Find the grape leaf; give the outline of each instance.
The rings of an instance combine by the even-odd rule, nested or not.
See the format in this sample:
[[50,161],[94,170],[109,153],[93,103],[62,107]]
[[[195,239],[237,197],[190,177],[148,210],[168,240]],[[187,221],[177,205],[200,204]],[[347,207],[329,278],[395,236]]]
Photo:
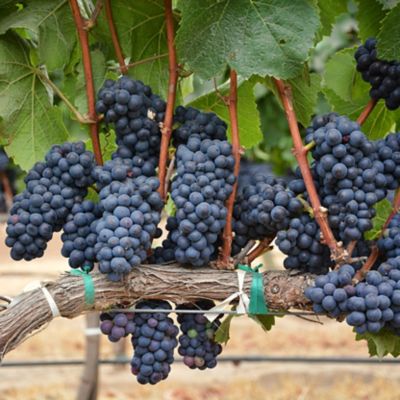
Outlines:
[[265,332],[270,331],[275,324],[275,317],[272,315],[250,315],[251,319],[253,319],[259,325],[260,325]]
[[85,200],[89,200],[95,203],[98,203],[99,201],[99,194],[93,188],[89,187],[88,190],[88,192],[85,198]]
[[377,356],[382,359],[385,355],[392,354],[394,357],[398,357],[400,353],[400,337],[385,329],[382,329],[379,333],[375,334],[370,333],[360,334],[356,334],[356,341],[367,340],[369,352],[370,356]]
[[269,75],[287,79],[295,76],[301,71],[303,62],[307,59],[309,50],[312,45],[319,23],[317,9],[313,1],[299,0],[295,2],[288,0],[260,0],[256,2],[249,0],[224,0],[220,1],[208,0],[186,0],[178,2],[178,6],[182,12],[182,17],[176,40],[180,60],[187,63],[191,69],[205,79],[210,78],[225,70],[227,64],[245,78],[255,74],[263,76]]
[[329,0],[318,0],[318,4],[319,12],[321,23],[321,27],[318,33],[318,39],[320,40],[324,35],[328,37],[331,33],[332,29],[337,17],[341,14],[345,13],[347,10],[347,1]]
[[391,213],[393,208],[391,203],[387,199],[383,199],[383,200],[379,202],[375,205],[376,215],[372,220],[373,228],[367,232],[366,231],[365,238],[368,240],[376,240],[379,236],[384,225],[387,219]]
[[29,64],[29,56],[28,51],[14,34],[8,34],[0,38],[0,115],[4,120],[4,133],[8,139],[7,152],[21,168],[26,170],[30,168],[32,164],[43,157],[52,144],[65,141],[68,137],[68,133],[64,125],[62,117],[63,113],[58,107],[52,105],[52,101],[45,87],[39,79],[34,68]]
[[[261,141],[263,137],[260,127],[259,112],[258,112],[253,90],[255,81],[251,80],[240,84],[238,90],[238,103],[237,107],[238,111],[238,115],[240,142],[244,147],[249,148],[255,145]],[[229,111],[226,105],[214,90],[203,95],[189,103],[190,106],[198,108],[205,111],[211,111],[217,114],[222,119],[230,126]],[[227,95],[229,90],[229,86],[225,85],[219,88],[220,94]],[[230,135],[230,128],[227,133]]]
[[[128,73],[136,79],[140,79],[152,88],[154,92],[162,96],[167,93],[168,85],[168,51],[166,37],[164,6],[164,1],[160,0],[137,0],[133,1],[127,0],[114,0],[111,2],[113,15],[124,56],[132,62],[137,62],[150,57],[156,57],[155,59],[130,69]],[[99,19],[97,25],[93,30],[94,35],[100,39],[103,43],[111,43],[107,21],[102,13]],[[111,46],[109,52],[106,56],[115,59],[115,53]]]
[[[346,115],[351,119],[356,120],[369,101],[369,84],[363,81],[361,76],[355,69],[356,64],[353,55],[355,48],[350,48],[337,53],[328,61],[324,75],[324,84],[323,91],[329,103],[336,112]],[[390,130],[394,128],[395,122],[398,117],[398,111],[394,112],[387,110],[384,103],[380,101],[363,125],[361,130],[371,139],[378,139],[384,137]],[[335,69],[340,70],[340,74],[335,73]]]
[[235,316],[236,315],[231,314],[226,317],[218,328],[215,335],[215,341],[218,343],[223,344],[227,344],[230,338],[230,327],[232,320]]
[[[309,74],[305,71],[297,77],[287,81],[290,85],[292,89],[293,102],[294,108],[298,121],[304,126],[308,126],[312,116],[315,112],[318,95],[321,89],[321,78],[318,74],[314,73]],[[280,105],[281,105],[280,97],[278,93],[275,85],[268,76],[265,80],[265,84],[273,91]]]
[[382,59],[391,60],[396,60],[400,59],[400,49],[398,45],[400,38],[400,29],[399,31],[398,26],[400,15],[400,4],[399,4],[389,12],[383,20],[381,24],[380,32],[377,37],[377,43],[378,57]]
[[57,69],[63,68],[68,61],[76,39],[75,28],[72,15],[67,1],[51,0],[30,0],[23,3],[25,4],[21,11],[16,10],[10,15],[5,15],[0,12],[0,34],[3,34],[10,29],[21,29],[29,35],[33,41],[38,42],[38,47],[39,61],[46,64],[47,70],[51,72]]
[[359,31],[358,35],[363,42],[367,39],[371,37],[376,37],[379,31],[380,24],[385,16],[385,12],[383,11],[382,6],[377,0],[357,0],[358,11],[357,12],[357,18]]

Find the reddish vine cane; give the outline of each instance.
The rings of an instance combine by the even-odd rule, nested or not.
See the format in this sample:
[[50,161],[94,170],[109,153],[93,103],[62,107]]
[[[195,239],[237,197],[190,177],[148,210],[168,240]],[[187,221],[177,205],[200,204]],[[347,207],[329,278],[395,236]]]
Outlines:
[[231,250],[233,238],[232,227],[232,217],[234,204],[236,197],[238,182],[238,178],[240,167],[240,162],[241,154],[237,110],[237,74],[235,70],[230,70],[230,91],[229,95],[226,99],[229,111],[232,137],[232,151],[235,162],[234,170],[234,174],[236,178],[231,195],[229,197],[226,204],[227,214],[226,224],[223,233],[223,244],[219,258],[216,264],[217,269],[234,269],[233,263],[231,263]]
[[114,22],[112,11],[111,0],[105,0],[105,5],[106,17],[110,32],[113,45],[115,52],[120,68],[121,74],[126,74],[128,71],[120,44],[117,31]]
[[367,104],[363,111],[362,111],[360,115],[357,119],[357,123],[358,123],[361,125],[365,122],[374,109],[377,103],[377,100],[371,99]]
[[341,242],[337,242],[329,225],[327,215],[327,210],[322,207],[312,176],[309,164],[307,158],[308,149],[303,145],[293,105],[291,87],[286,83],[278,79],[274,79],[275,84],[279,92],[288,122],[294,146],[294,153],[303,177],[307,192],[309,196],[315,219],[319,224],[324,242],[331,250],[332,257],[336,263],[340,263],[344,261],[349,257]]
[[99,166],[103,164],[103,158],[102,156],[99,138],[97,117],[95,109],[95,91],[93,78],[92,67],[89,45],[88,34],[87,30],[85,28],[85,21],[81,14],[77,0],[69,0],[78,34],[79,40],[81,47],[86,85],[86,91],[88,106],[88,112],[90,121],[90,133],[96,162]]
[[160,150],[159,167],[159,176],[160,184],[159,191],[160,195],[165,202],[166,199],[166,193],[165,189],[166,185],[166,173],[168,158],[168,151],[172,130],[174,110],[178,77],[178,69],[175,45],[174,42],[174,26],[172,6],[172,0],[164,0],[165,8],[165,13],[167,38],[169,65],[169,78],[166,110],[164,122],[162,128],[161,146]]

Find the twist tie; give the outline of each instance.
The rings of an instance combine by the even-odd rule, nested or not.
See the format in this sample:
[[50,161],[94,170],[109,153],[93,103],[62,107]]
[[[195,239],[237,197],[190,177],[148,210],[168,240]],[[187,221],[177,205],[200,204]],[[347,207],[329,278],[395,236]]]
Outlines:
[[81,270],[75,269],[71,271],[70,272],[71,275],[76,276],[81,276],[83,279],[85,295],[85,303],[88,305],[93,305],[94,303],[95,295],[95,291],[92,276],[89,274],[90,268],[85,268],[85,266],[83,271]]
[[250,297],[249,314],[256,315],[266,315],[269,310],[265,299],[264,290],[263,277],[259,270],[262,264],[260,264],[252,269],[250,266],[246,265],[239,264],[238,269],[252,274],[252,280],[250,292]]
[[61,316],[57,305],[54,299],[51,295],[47,288],[43,286],[43,282],[35,281],[30,283],[23,289],[23,292],[27,292],[38,289],[41,289],[42,292],[49,305],[53,318],[55,318]]
[[236,270],[238,281],[238,291],[230,295],[226,299],[210,310],[214,314],[206,314],[206,318],[212,323],[218,316],[218,312],[223,312],[229,305],[233,300],[239,297],[239,303],[236,309],[238,314],[246,314],[247,312],[250,300],[246,293],[243,290],[245,276],[247,271],[242,269],[238,269]]

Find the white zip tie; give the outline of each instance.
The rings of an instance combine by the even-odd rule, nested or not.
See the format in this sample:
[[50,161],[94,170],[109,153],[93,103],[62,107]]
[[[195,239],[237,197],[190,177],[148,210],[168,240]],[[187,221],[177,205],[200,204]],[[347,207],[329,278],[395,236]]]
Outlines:
[[42,286],[41,285],[41,289],[48,303],[52,313],[53,318],[60,317],[61,315],[59,311],[58,307],[54,299],[49,292],[46,287]]
[[236,309],[237,314],[241,315],[242,314],[247,314],[250,301],[248,296],[243,290],[244,282],[246,271],[238,269],[236,270],[238,279],[238,291],[234,293],[229,296],[223,301],[214,307],[209,310],[213,312],[212,314],[206,314],[206,318],[211,322],[217,319],[219,311],[223,312],[230,304],[233,300],[239,297],[239,303]]
[[37,281],[33,281],[28,284],[23,290],[23,292],[27,292],[32,291],[37,289],[41,289],[42,292],[47,301],[51,311],[53,318],[55,318],[61,316],[57,305],[55,301],[46,287],[43,286],[43,282]]

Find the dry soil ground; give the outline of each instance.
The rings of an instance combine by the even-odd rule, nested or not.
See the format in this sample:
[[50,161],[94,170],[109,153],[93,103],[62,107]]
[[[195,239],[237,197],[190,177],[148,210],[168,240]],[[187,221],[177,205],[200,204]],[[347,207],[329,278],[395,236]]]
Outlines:
[[[177,363],[168,379],[154,387],[144,387],[137,384],[128,367],[100,366],[100,376],[99,399],[166,400],[306,400],[310,399],[327,400],[389,400],[400,399],[400,365],[379,365],[288,364],[266,363],[256,364],[242,363],[238,365],[221,364],[211,371],[193,371]],[[278,319],[273,330],[267,335],[255,324],[245,317],[236,318],[232,325],[231,340],[224,350],[225,355],[241,355],[346,356],[368,357],[366,344],[354,341],[352,332],[346,325],[326,320],[321,324],[311,323],[292,316]],[[67,400],[74,399],[83,368],[75,367],[0,368],[0,400]],[[84,354],[84,317],[73,320],[56,319],[43,331],[28,340],[7,356],[5,361],[83,358]],[[67,269],[67,262],[59,255],[60,241],[58,236],[51,244],[44,259],[28,263],[15,263],[8,257],[8,251],[4,246],[4,225],[0,225],[0,294],[13,295],[19,293],[30,281],[56,278],[58,273]],[[114,348],[102,338],[101,357],[114,357]],[[280,263],[275,255],[267,264]],[[127,344],[128,355],[132,351]]]

